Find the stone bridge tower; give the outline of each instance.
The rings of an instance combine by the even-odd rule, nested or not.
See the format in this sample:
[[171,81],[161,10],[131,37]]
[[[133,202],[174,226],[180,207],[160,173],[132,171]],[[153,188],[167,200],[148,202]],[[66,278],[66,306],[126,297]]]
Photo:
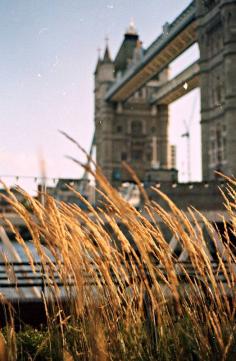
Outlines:
[[201,93],[202,152],[203,176],[203,180],[210,180],[215,178],[215,169],[226,174],[236,176],[236,68],[236,0],[196,0],[197,7],[198,41],[200,49],[200,67],[201,75],[200,79]]
[[114,61],[113,62],[107,46],[103,58],[98,60],[95,72],[95,133],[97,156],[97,164],[101,166],[105,175],[114,186],[118,186],[123,182],[128,181],[132,181],[132,176],[122,168],[122,161],[126,161],[135,171],[141,181],[150,180],[176,180],[177,174],[173,160],[173,147],[170,146],[168,140],[168,105],[151,106],[149,100],[153,87],[167,81],[168,73],[168,69],[164,70],[158,77],[152,81],[153,85],[149,84],[138,91],[130,98],[126,101],[121,103],[109,102],[105,100],[105,94],[114,81],[118,79],[134,62],[139,62],[143,54],[142,46],[133,24],[131,24],[125,35],[121,46]]

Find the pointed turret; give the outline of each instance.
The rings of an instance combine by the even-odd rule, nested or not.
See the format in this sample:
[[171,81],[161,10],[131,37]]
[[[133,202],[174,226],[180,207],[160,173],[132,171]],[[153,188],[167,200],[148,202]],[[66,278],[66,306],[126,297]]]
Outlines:
[[135,64],[141,61],[142,58],[144,53],[142,45],[142,42],[139,40],[137,40],[136,44],[136,48],[134,50],[133,55],[132,64]]
[[106,44],[104,54],[102,58],[101,59],[100,52],[100,48],[99,51],[99,55],[98,60],[95,71],[95,79],[102,82],[110,82],[114,81],[114,65],[111,57],[109,48],[108,43],[108,38],[106,38]]
[[112,61],[110,54],[109,48],[107,43],[105,50],[103,60],[104,63],[111,63]]
[[115,67],[115,73],[122,73],[126,70],[133,58],[135,48],[136,48],[139,37],[133,20],[132,19],[125,33],[123,42],[118,52],[114,61]]

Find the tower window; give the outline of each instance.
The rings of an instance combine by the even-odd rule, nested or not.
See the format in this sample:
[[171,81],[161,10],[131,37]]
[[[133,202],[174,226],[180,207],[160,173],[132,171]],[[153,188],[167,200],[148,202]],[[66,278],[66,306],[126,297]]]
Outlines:
[[226,125],[224,124],[218,124],[210,130],[210,140],[209,145],[210,143],[209,151],[210,163],[211,167],[219,170],[222,164],[226,162],[227,160],[227,132]]
[[140,121],[133,121],[131,125],[131,131],[133,135],[142,135],[143,130],[142,129],[142,122]]
[[143,154],[142,150],[133,150],[132,153],[132,160],[142,160],[142,156]]
[[229,12],[227,17],[227,21],[229,25],[232,17],[232,14],[233,13]]
[[127,160],[127,153],[126,152],[122,152],[121,155],[121,160],[123,161]]
[[118,168],[114,168],[112,174],[112,179],[116,181],[119,181],[121,178],[121,170]]
[[116,129],[117,131],[117,133],[121,133],[122,131],[123,130],[121,125],[118,125]]

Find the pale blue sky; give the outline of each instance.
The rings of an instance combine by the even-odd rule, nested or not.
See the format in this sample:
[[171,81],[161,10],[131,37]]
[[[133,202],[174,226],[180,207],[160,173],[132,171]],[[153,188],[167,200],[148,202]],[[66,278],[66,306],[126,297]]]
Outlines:
[[[131,18],[134,18],[141,39],[145,48],[161,33],[163,24],[167,21],[171,22],[190,2],[190,0],[149,0],[145,2],[141,0],[85,0],[0,0],[0,112],[1,132],[0,155],[0,175],[36,175],[40,173],[38,155],[42,154],[46,161],[47,175],[51,177],[78,177],[82,170],[63,157],[66,153],[81,159],[81,155],[56,131],[61,128],[72,135],[88,150],[91,142],[93,130],[93,74],[97,59],[97,47],[104,48],[104,38],[108,35],[112,55],[115,55],[123,39],[124,33]],[[180,141],[183,130],[183,117],[188,121],[190,116],[194,113],[192,125],[192,157],[194,157],[196,166],[192,171],[194,179],[199,179],[199,151],[193,152],[199,144],[199,130],[197,126],[199,119],[199,91],[196,90],[170,107],[171,119],[171,139],[179,145],[179,154],[183,153],[186,148],[184,141]],[[183,65],[189,63],[196,58],[196,49],[175,63],[174,70],[179,71]],[[178,162],[184,169],[184,156],[178,156]],[[31,190],[36,185],[30,184]]]

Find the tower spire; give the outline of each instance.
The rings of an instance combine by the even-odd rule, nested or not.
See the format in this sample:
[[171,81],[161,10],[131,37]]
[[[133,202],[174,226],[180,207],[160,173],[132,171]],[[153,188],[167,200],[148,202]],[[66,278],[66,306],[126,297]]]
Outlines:
[[105,45],[106,43],[105,50],[103,60],[103,62],[112,62],[110,54],[109,47],[108,43],[109,39],[107,36],[105,39]]

